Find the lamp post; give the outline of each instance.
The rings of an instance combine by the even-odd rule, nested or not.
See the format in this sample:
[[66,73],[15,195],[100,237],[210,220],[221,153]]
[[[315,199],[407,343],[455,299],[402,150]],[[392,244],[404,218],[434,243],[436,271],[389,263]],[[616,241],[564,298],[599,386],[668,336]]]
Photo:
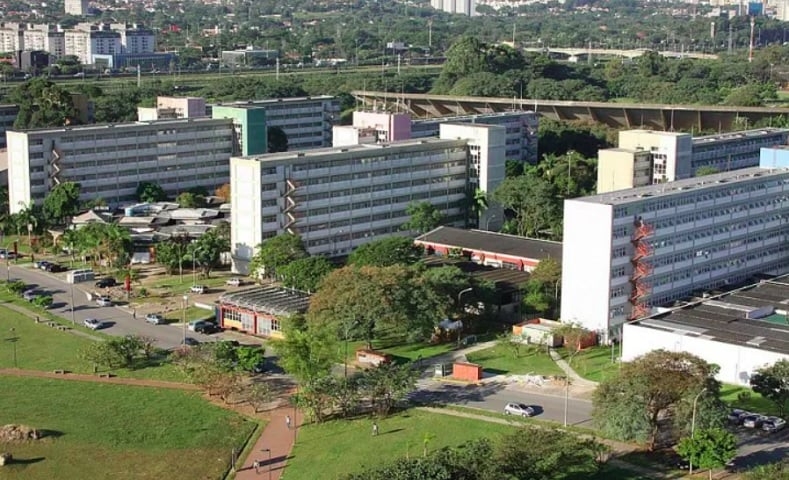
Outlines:
[[[473,288],[469,287],[460,291],[458,294],[458,307],[461,308],[461,298],[464,293],[468,293],[473,291]],[[462,323],[461,321],[461,325],[458,329],[458,348],[460,345],[462,330]]]
[[[699,399],[702,395],[708,389],[705,387],[695,396],[693,403],[692,415],[691,430],[691,439],[693,439],[695,434],[695,424],[697,403]],[[693,461],[694,459],[692,454],[689,463],[689,475],[692,476],[693,470]]]
[[70,285],[70,309],[72,324],[74,325],[76,324],[75,317],[74,294],[74,286],[73,281]]
[[263,452],[267,452],[268,454],[268,472],[269,480],[273,479],[272,478],[272,453],[270,448],[266,448],[261,450]]
[[17,362],[17,356],[16,343],[18,339],[17,338],[15,332],[15,328],[11,327],[13,328],[10,328],[11,336],[12,337],[7,340],[12,343],[13,357],[13,364],[15,369],[18,367]]
[[569,394],[569,390],[570,382],[569,375],[565,375],[565,385],[564,408],[564,413],[563,424],[566,428],[568,424],[568,412]]
[[347,366],[348,350],[349,336],[350,330],[358,324],[358,320],[354,319],[350,324],[346,325],[345,332],[345,345],[344,368],[344,377],[347,381],[347,372],[348,374]]
[[489,227],[490,221],[497,217],[495,216],[497,215],[493,214],[486,220],[486,226],[485,230],[488,231],[490,231]]
[[188,304],[188,295],[183,295],[182,300],[183,298],[182,319],[182,330],[183,336],[182,341],[183,345],[186,345],[186,333],[187,329],[186,318],[186,311]]

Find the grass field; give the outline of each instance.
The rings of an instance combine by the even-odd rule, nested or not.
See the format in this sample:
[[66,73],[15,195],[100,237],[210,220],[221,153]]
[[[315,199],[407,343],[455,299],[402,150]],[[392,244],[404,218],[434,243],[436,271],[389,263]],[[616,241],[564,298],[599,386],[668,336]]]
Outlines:
[[[92,365],[79,358],[79,352],[94,340],[70,333],[56,330],[43,324],[38,324],[21,314],[0,305],[0,368],[14,368],[14,355],[16,355],[16,363],[19,368],[24,369],[50,371],[61,369],[77,373],[92,373]],[[155,363],[150,366],[133,370],[125,369],[113,369],[112,372],[118,376],[125,377],[175,381],[185,381],[184,376],[171,365],[165,362],[157,367]],[[12,342],[11,338],[18,339]],[[14,327],[14,332],[9,331]]]
[[510,349],[504,346],[496,346],[468,354],[467,358],[470,362],[482,365],[485,371],[500,374],[530,374],[550,376],[553,375],[563,375],[563,372],[550,357],[548,354],[541,350],[537,352],[529,353],[522,353],[520,357],[515,357]]
[[53,432],[52,436],[41,440],[17,444],[0,444],[0,449],[10,452],[21,462],[2,469],[2,479],[97,479],[138,478],[185,479],[219,479],[228,466],[233,448],[241,449],[256,425],[233,413],[209,404],[196,394],[151,388],[96,384],[73,381],[7,377],[0,377],[3,392],[0,396],[0,425],[15,423]]
[[[617,372],[620,364],[611,362],[611,348],[603,346],[598,346],[585,349],[575,354],[570,365],[578,375],[588,380],[599,382],[609,377]],[[569,356],[567,350],[561,348],[559,352],[562,357],[569,362]]]
[[[298,441],[282,477],[283,480],[331,480],[406,456],[419,456],[423,455],[424,439],[429,437],[428,450],[432,451],[447,446],[456,446],[475,438],[486,437],[494,439],[513,430],[513,426],[472,419],[425,412],[417,410],[410,410],[378,422],[381,435],[371,439],[371,423],[369,419],[331,421],[323,424],[315,424],[302,427]],[[607,467],[598,475],[588,480],[634,480],[642,477],[629,471],[613,467]]]
[[721,400],[731,406],[762,414],[778,415],[778,411],[774,403],[757,393],[746,387],[728,384],[723,384],[721,390]]

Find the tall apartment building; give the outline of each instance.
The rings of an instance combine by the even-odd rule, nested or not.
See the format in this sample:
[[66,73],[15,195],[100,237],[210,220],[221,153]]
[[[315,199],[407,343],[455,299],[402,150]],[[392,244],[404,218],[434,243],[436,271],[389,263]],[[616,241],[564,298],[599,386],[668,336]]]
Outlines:
[[48,192],[57,184],[70,181],[80,183],[82,200],[102,198],[111,205],[134,200],[137,186],[142,182],[158,183],[168,194],[173,195],[194,187],[214,188],[229,181],[228,163],[233,149],[233,125],[230,119],[198,118],[108,125],[92,125],[7,132],[9,175],[9,205],[12,213],[19,211],[32,202],[41,203]]
[[214,106],[212,110],[212,118],[232,119],[234,127],[234,145],[233,156],[246,156],[263,154],[267,153],[267,132],[266,109],[254,105],[222,106]]
[[5,52],[30,51],[46,51],[52,56],[56,58],[62,57],[65,53],[65,34],[57,25],[47,24],[2,23],[0,26],[0,51]]
[[[467,198],[474,184],[469,166],[474,160],[470,149],[477,141],[466,139],[424,139],[402,141],[389,144],[362,145],[231,159],[231,240],[234,272],[246,272],[256,246],[265,239],[286,232],[300,235],[310,253],[333,256],[346,254],[359,245],[387,236],[405,234],[401,227],[410,219],[405,209],[413,202],[429,202],[441,210],[450,225],[464,226],[468,220]],[[503,132],[487,126],[489,134],[479,134],[486,139],[488,149],[480,166],[503,171],[502,144]]]
[[561,317],[566,321],[575,321],[606,336],[615,335],[622,323],[651,314],[654,308],[706,290],[741,282],[756,274],[781,274],[789,271],[789,168],[769,168],[753,167],[699,177],[568,200],[564,204],[564,225]]
[[[761,129],[697,137],[685,133],[639,130],[619,131],[619,148],[599,150],[598,155],[598,193],[642,186],[693,177],[701,167],[712,167],[719,171],[729,171],[759,165],[759,152],[761,148],[785,144],[789,135],[789,129],[766,128]],[[652,163],[650,176],[643,176],[643,152],[648,152]]]
[[431,4],[432,8],[449,13],[461,14],[469,16],[476,16],[476,0],[431,0]]
[[[339,122],[340,110],[340,102],[337,97],[329,96],[314,96],[310,97],[299,97],[226,103],[220,105],[229,106],[249,105],[265,108],[266,126],[282,128],[288,139],[288,147],[290,151],[330,147],[332,143],[332,126]],[[207,113],[210,117],[213,106],[209,106]]]
[[89,11],[89,0],[64,0],[64,10],[67,15],[80,16],[87,16]]
[[19,112],[19,106],[12,104],[6,104],[4,105],[0,105],[0,148],[6,148],[6,131],[11,130]]
[[107,25],[100,27],[93,26],[92,30],[69,30],[65,32],[66,51],[68,55],[73,55],[78,57],[81,63],[88,64],[94,64],[94,56],[99,55],[107,55],[111,56],[122,53],[121,34],[115,31],[110,30]]
[[153,53],[156,49],[156,35],[154,31],[137,24],[130,25],[128,24],[119,23],[117,24],[110,24],[110,30],[120,33],[121,47],[121,53],[126,54],[136,54]]
[[163,119],[188,118],[197,118],[206,116],[206,103],[204,98],[200,97],[172,97],[158,96],[155,107],[138,107],[138,120],[143,121],[147,121]]

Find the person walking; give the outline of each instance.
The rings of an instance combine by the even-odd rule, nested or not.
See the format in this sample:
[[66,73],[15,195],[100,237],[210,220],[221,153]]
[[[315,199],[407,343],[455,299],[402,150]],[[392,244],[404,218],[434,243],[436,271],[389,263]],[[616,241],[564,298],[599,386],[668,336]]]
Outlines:
[[255,473],[258,474],[260,473],[260,467],[261,463],[259,460],[255,460],[253,463],[253,468],[255,469]]
[[133,309],[132,314],[133,321],[134,319],[135,321],[137,317],[136,313],[136,309]]
[[287,414],[285,421],[288,429],[290,430],[291,428],[291,417],[288,415]]
[[377,423],[375,422],[373,422],[372,429],[372,436],[378,436],[379,432],[379,428]]

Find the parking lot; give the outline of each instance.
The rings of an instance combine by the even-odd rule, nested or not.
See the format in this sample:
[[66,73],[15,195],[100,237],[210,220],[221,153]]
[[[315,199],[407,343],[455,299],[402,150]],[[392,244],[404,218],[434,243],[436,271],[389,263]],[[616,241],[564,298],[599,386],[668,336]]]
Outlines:
[[739,471],[761,464],[776,462],[789,456],[789,428],[785,427],[776,432],[768,432],[759,427],[749,428],[735,422],[729,422],[729,428],[738,437],[738,457],[731,463],[730,470]]

